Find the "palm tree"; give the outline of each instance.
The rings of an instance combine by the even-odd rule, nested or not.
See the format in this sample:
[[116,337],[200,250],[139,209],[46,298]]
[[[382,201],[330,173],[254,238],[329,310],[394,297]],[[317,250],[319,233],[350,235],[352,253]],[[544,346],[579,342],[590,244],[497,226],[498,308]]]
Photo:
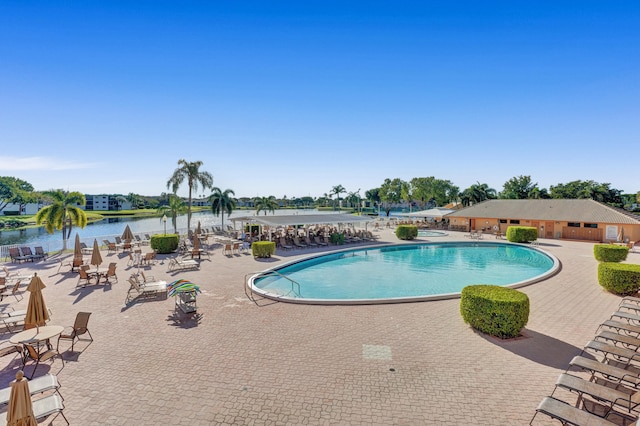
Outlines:
[[45,222],[45,230],[51,234],[56,230],[62,230],[63,246],[63,250],[67,250],[67,241],[71,234],[73,224],[83,228],[87,225],[87,215],[78,205],[82,206],[86,205],[86,198],[82,193],[74,191],[70,192],[59,189],[57,190],[44,191],[43,195],[51,199],[52,204],[39,210],[35,217],[36,223],[39,225]]
[[[331,194],[333,194],[337,195],[337,201],[338,207],[340,204],[340,195],[341,193],[345,193],[347,192],[345,188],[341,185],[337,185],[333,187],[332,186]],[[335,208],[335,203],[334,205],[334,210]]]
[[235,195],[234,191],[230,189],[223,191],[219,187],[215,187],[211,189],[213,192],[209,199],[212,205],[212,213],[217,216],[221,214],[222,216],[222,229],[224,229],[224,216],[225,212],[230,216],[236,205],[236,199],[229,195]]
[[213,184],[213,176],[208,172],[199,170],[203,163],[202,161],[187,162],[186,160],[182,159],[178,160],[178,167],[175,171],[167,183],[167,188],[171,188],[174,194],[176,194],[179,187],[186,179],[189,189],[188,194],[187,217],[187,233],[190,234],[192,195],[193,190],[197,191],[200,185],[202,185],[203,189],[211,188]]
[[169,204],[167,205],[160,206],[157,211],[160,214],[169,216],[171,218],[174,229],[174,233],[178,235],[177,226],[177,215],[183,214],[187,212],[187,207],[184,202],[181,198],[175,195],[171,194],[169,197]]
[[254,201],[254,205],[256,209],[256,213],[258,214],[262,211],[264,211],[265,216],[269,210],[274,213],[276,208],[278,208],[278,204],[275,198],[276,197],[272,195],[268,197],[255,197],[253,201]]

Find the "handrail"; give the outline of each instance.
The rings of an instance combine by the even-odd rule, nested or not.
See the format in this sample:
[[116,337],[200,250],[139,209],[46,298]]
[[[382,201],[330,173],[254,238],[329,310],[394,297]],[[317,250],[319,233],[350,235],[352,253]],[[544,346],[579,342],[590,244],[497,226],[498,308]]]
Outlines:
[[[302,297],[300,284],[296,281],[287,276],[282,274],[277,271],[273,270],[266,271],[254,272],[245,274],[244,278],[245,284],[245,294],[250,300],[255,301],[252,296],[253,292],[249,290],[249,282],[248,278],[251,276],[255,276],[257,278],[266,277],[270,275],[275,275],[281,278],[288,280],[291,284],[291,290],[287,293],[283,295],[285,297],[290,295],[293,293],[293,297]],[[297,292],[295,291],[297,286]]]

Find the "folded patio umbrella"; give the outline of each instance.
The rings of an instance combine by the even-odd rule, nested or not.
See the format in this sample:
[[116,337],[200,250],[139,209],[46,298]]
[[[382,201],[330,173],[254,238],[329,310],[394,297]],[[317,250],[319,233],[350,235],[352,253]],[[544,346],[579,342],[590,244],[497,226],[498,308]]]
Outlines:
[[31,324],[37,327],[44,326],[49,317],[48,311],[41,291],[46,287],[39,276],[35,273],[27,289],[30,293],[26,315],[25,320],[25,324]]
[[74,248],[74,259],[81,259],[82,257],[82,250],[81,245],[80,238],[78,233],[76,233]]
[[93,250],[91,259],[90,263],[96,266],[96,270],[99,266],[103,261],[100,252],[98,242],[97,244],[97,239],[94,239]]
[[131,242],[134,238],[134,236],[128,224],[126,226],[121,238],[126,241]]
[[14,426],[38,426],[33,412],[32,402],[28,385],[28,380],[23,377],[23,372],[19,370],[16,374],[16,380],[11,383],[10,398],[6,415],[7,425]]
[[193,291],[197,293],[201,293],[200,287],[187,280],[183,279],[179,279],[167,285],[167,293],[169,297],[174,296],[178,293],[182,292]]

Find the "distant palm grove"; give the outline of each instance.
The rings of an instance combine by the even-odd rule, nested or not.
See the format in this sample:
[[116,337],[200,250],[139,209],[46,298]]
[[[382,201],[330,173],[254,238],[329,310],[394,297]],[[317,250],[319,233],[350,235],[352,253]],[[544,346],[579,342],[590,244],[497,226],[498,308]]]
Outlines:
[[[209,207],[214,215],[225,217],[238,209],[256,209],[259,214],[269,214],[280,208],[292,208],[345,209],[363,213],[384,212],[388,215],[395,208],[427,208],[452,204],[467,206],[489,199],[533,199],[556,198],[565,199],[588,198],[616,207],[632,211],[640,211],[640,190],[634,194],[625,194],[606,183],[600,183],[590,180],[579,180],[541,188],[528,176],[513,177],[504,183],[502,190],[498,191],[479,181],[462,191],[450,181],[431,177],[417,177],[407,181],[397,178],[384,180],[379,187],[366,190],[360,195],[361,189],[351,190],[340,184],[332,186],[321,196],[288,197],[284,195],[279,198],[271,194],[251,198],[247,197],[236,198],[233,189],[222,189],[213,186],[213,174],[201,169],[203,162],[180,159],[177,167],[166,182],[166,187],[173,192],[153,196],[143,196],[132,192],[126,195],[113,194],[118,210],[125,201],[134,209],[156,209],[159,216],[167,215],[175,226],[176,215],[187,213],[188,219],[188,228],[191,229],[191,207],[195,205]],[[37,223],[44,223],[48,230],[63,229],[67,235],[73,225],[84,227],[86,220],[72,205],[84,207],[82,194],[55,189],[36,191],[30,183],[16,177],[4,176],[0,178],[0,216],[18,215],[24,205],[31,203],[52,207],[39,211]],[[188,199],[181,199],[175,194],[182,186],[188,190]],[[194,193],[201,189],[205,196],[194,200]],[[3,212],[9,206],[13,207]]]

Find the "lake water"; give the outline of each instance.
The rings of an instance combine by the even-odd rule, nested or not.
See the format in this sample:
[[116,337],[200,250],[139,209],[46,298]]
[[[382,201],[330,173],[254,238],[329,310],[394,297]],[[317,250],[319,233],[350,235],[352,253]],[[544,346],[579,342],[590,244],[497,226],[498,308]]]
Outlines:
[[[151,234],[164,232],[164,225],[159,217],[145,218],[125,218],[109,218],[87,225],[84,229],[74,226],[70,240],[67,248],[72,248],[76,232],[80,235],[80,240],[88,245],[92,244],[95,237],[101,245],[103,238],[113,241],[115,236],[121,236],[127,223],[134,234]],[[61,231],[57,231],[52,234],[47,233],[43,227],[17,231],[6,231],[0,232],[0,246],[13,244],[33,246],[42,245],[46,251],[56,251],[62,249],[62,240]],[[210,227],[221,224],[221,217],[215,216],[210,212],[198,212],[192,214],[192,230],[196,227],[199,220],[202,227]],[[297,210],[275,210],[275,215],[314,214],[323,213],[313,209],[301,209]],[[187,221],[187,215],[177,217],[177,228],[180,233],[186,233]],[[230,218],[255,215],[255,210],[241,210],[233,213]],[[167,232],[172,233],[173,228],[170,217],[166,225]],[[224,220],[225,225],[234,225],[226,214]],[[324,213],[335,213],[330,210]]]

